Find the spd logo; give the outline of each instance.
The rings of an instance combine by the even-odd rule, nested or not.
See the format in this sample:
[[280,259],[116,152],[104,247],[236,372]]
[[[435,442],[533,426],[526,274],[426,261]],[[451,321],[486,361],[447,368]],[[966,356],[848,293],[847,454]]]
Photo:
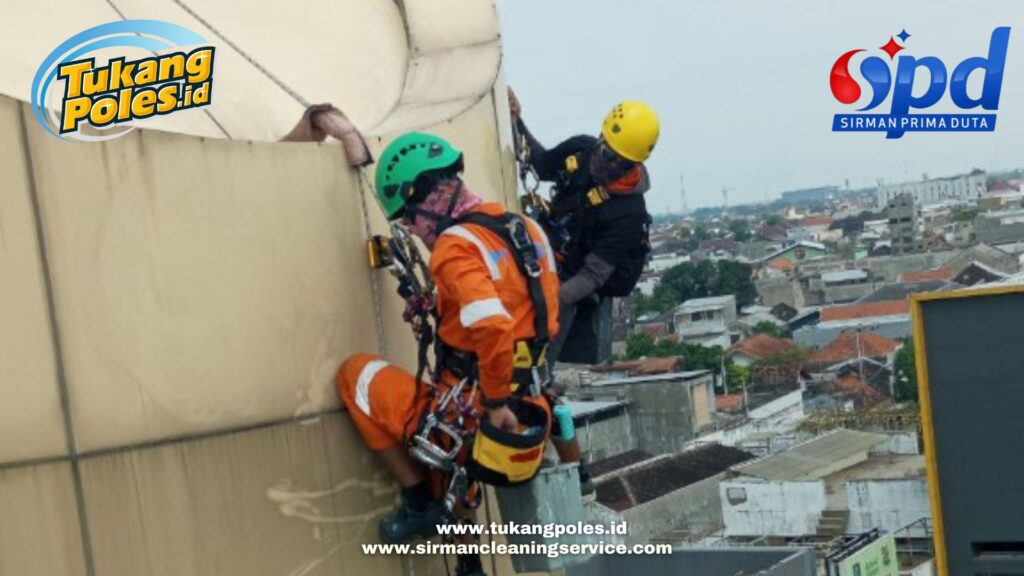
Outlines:
[[[124,20],[93,27],[70,38],[49,54],[37,71],[32,86],[32,104],[36,118],[48,132],[64,140],[98,141],[119,137],[133,130],[135,121],[211,104],[212,78],[215,50],[213,46],[203,46],[205,39],[185,28],[168,22],[153,20]],[[126,55],[109,58],[112,48],[119,52],[131,52],[136,58]]]
[[[851,72],[851,60],[865,50],[861,48],[848,51],[836,60],[830,73],[830,85],[833,96],[841,103],[847,105],[862,104],[854,113],[834,115],[832,130],[838,132],[885,131],[888,138],[900,138],[906,131],[962,131],[975,132],[994,131],[1010,31],[1010,27],[999,27],[992,32],[986,56],[968,57],[949,69],[940,58],[933,56],[917,57],[905,54],[897,55],[907,49],[909,34],[904,30],[880,47],[886,56],[870,55],[859,60],[859,76]],[[947,90],[952,105],[961,110],[980,109],[994,113],[913,113],[941,104]],[[889,113],[869,113],[885,103],[889,103]]]

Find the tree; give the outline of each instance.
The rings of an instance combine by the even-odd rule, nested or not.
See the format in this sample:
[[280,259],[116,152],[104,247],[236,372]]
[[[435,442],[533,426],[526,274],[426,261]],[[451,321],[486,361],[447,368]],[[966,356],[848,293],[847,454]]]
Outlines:
[[734,219],[729,222],[727,227],[732,234],[737,242],[745,242],[751,239],[751,233],[749,229],[749,226],[746,220]]
[[771,214],[765,218],[764,223],[767,226],[779,226],[783,224],[783,219],[781,215],[777,214]]
[[786,338],[786,332],[783,328],[772,322],[766,320],[757,323],[753,326],[752,331],[755,334],[766,334],[775,338]]
[[894,365],[894,376],[896,380],[895,393],[896,391],[896,400],[918,402],[918,394],[915,353],[912,339],[905,339],[902,346],[895,356]]
[[741,393],[745,388],[749,389],[752,385],[749,369],[729,361],[726,365],[726,393],[731,394]]
[[650,356],[655,348],[655,341],[653,337],[644,333],[639,333],[628,336],[626,343],[626,359],[637,359],[643,357]]
[[645,302],[645,305],[652,304],[654,309],[663,312],[670,310],[687,299],[734,294],[736,297],[738,307],[748,306],[757,299],[757,291],[752,279],[752,269],[748,264],[725,260],[714,262],[705,260],[696,264],[690,263],[683,263],[668,269],[655,289],[652,302]]

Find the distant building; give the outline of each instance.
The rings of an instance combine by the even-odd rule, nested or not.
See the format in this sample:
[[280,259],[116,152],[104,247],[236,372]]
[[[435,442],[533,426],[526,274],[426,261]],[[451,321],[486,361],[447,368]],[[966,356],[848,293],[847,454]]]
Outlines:
[[888,218],[892,254],[905,254],[915,252],[918,247],[918,217],[916,200],[912,194],[902,194],[888,200],[885,207]]
[[691,299],[686,301],[674,310],[674,319],[676,334],[680,342],[710,346],[720,346],[724,349],[731,345],[730,329],[736,321],[737,313],[735,295]]
[[981,170],[975,170],[970,173],[940,178],[928,178],[926,174],[921,180],[899,184],[883,185],[878,188],[876,195],[876,207],[881,208],[886,206],[890,200],[904,194],[909,194],[919,206],[929,205],[951,200],[974,202],[986,193],[986,173]]
[[975,221],[974,232],[978,241],[988,244],[1002,243],[1016,241],[1024,238],[1024,209],[1017,208],[990,212],[979,215]]
[[[889,435],[841,429],[796,446],[790,450],[731,467],[731,477],[719,484],[726,535],[732,537],[814,538],[821,541],[877,528],[891,533],[930,515],[930,505],[925,478],[925,464],[923,456],[916,454],[897,454],[888,452]],[[923,532],[914,536],[925,537]]]
[[831,304],[850,302],[857,300],[873,290],[874,284],[869,281],[869,276],[866,271],[858,269],[851,270],[841,270],[822,273],[820,277],[824,303]]
[[816,242],[806,241],[800,241],[784,247],[764,257],[761,262],[767,263],[781,258],[795,264],[807,261],[817,260],[825,257],[827,250],[824,245]]
[[812,203],[825,202],[839,193],[840,189],[838,186],[823,186],[814,188],[802,189],[784,192],[781,195],[782,201],[786,203]]
[[647,267],[651,272],[662,272],[683,263],[690,262],[690,255],[680,252],[664,252],[666,253],[653,254],[649,259]]
[[687,442],[713,426],[714,395],[712,374],[706,370],[697,370],[647,376],[597,380],[582,384],[573,400],[627,400],[631,403],[630,416],[632,433],[636,439],[635,447],[652,454],[664,454],[677,452],[683,448]]
[[909,304],[907,300],[888,301],[863,303],[825,307],[821,309],[818,323],[811,325],[806,325],[794,331],[793,336],[796,343],[802,346],[819,348],[828,345],[846,331],[855,331],[870,332],[892,339],[901,339],[909,337],[911,330],[909,312]]
[[833,219],[828,216],[809,216],[794,224],[792,227],[787,230],[787,238],[792,241],[812,241],[817,242],[823,240],[823,236],[828,232],[829,226],[833,223]]

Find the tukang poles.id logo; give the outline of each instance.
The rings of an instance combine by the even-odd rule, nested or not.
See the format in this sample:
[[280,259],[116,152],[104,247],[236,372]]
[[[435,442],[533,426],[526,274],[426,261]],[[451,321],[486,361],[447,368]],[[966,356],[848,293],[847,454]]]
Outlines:
[[[183,27],[159,20],[123,20],[96,26],[69,38],[48,55],[37,71],[32,86],[32,104],[36,118],[47,131],[63,140],[100,141],[122,136],[132,130],[135,121],[208,105],[212,102],[215,47],[203,45],[206,39]],[[114,57],[99,63],[100,55],[127,48],[146,55],[140,58]],[[85,125],[92,127],[87,133],[82,130]]]
[[[889,139],[901,138],[906,131],[939,132],[943,131],[994,132],[1010,32],[1009,26],[993,29],[989,42],[987,55],[968,57],[949,69],[940,57],[932,56],[917,57],[906,53],[911,35],[904,29],[879,48],[885,55],[860,56],[867,51],[861,47],[844,53],[833,64],[830,75],[830,91],[838,102],[852,106],[865,100],[864,93],[869,92],[869,101],[853,113],[835,114],[832,127],[833,132],[885,132]],[[942,104],[947,92],[952,105],[961,110],[980,110],[976,112],[950,113],[914,113]],[[889,105],[889,113],[868,112],[876,109],[887,101]],[[858,76],[851,71],[851,61],[860,58]],[[973,75],[980,79],[972,89],[967,86]],[[925,72],[927,81],[922,84],[919,79]]]

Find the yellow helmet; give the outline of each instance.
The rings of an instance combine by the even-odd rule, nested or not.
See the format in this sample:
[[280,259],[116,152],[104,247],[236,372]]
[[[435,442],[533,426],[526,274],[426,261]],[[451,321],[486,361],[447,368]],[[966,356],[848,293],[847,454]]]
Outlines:
[[627,100],[616,105],[605,117],[602,128],[602,137],[613,150],[624,158],[636,162],[644,162],[650,155],[658,139],[660,131],[658,116],[652,108],[643,102],[636,100]]

